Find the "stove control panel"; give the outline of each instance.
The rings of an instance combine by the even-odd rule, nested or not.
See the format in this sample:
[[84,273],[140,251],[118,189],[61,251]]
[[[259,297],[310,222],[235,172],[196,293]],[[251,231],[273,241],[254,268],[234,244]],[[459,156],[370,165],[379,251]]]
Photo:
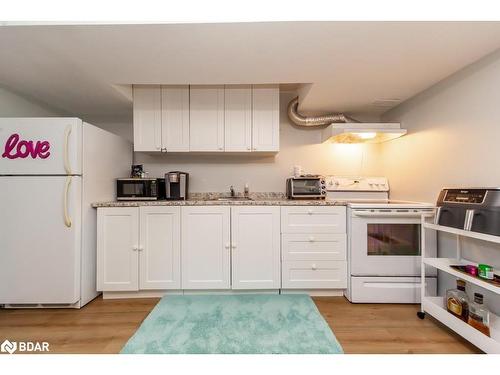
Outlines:
[[389,184],[387,178],[383,177],[369,177],[347,176],[326,176],[325,179],[328,192],[329,191],[354,191],[371,192],[369,191],[378,192],[389,192]]

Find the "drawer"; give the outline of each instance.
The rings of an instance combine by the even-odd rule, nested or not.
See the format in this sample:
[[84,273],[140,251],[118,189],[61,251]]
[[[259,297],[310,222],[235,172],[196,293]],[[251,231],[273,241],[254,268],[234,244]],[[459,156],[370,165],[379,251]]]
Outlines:
[[326,234],[322,233],[306,234],[289,234],[282,234],[282,258],[284,261],[317,260],[335,261],[346,260],[346,234]]
[[[351,289],[348,294],[348,299],[354,303],[420,303],[421,287],[421,277],[357,277],[353,276],[351,279]],[[430,277],[426,279],[426,295],[436,295],[437,291],[437,278]]]
[[347,287],[347,261],[286,261],[282,263],[282,289],[343,289]]
[[346,233],[346,208],[337,206],[290,206],[281,208],[281,225],[282,233]]

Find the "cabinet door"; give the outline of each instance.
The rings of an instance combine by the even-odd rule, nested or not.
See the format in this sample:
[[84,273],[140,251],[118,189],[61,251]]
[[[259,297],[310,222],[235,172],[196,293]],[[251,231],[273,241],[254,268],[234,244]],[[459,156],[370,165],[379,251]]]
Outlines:
[[139,238],[139,209],[136,207],[120,207],[118,208],[99,208],[97,215],[97,289],[100,291],[134,291],[138,290],[138,260]]
[[252,89],[252,115],[253,119],[252,136],[252,147],[253,151],[279,151],[279,87],[276,85],[254,85]]
[[189,86],[184,85],[182,86],[162,86],[161,93],[162,106],[161,104],[162,147],[168,152],[184,152],[189,151]]
[[190,86],[190,151],[224,151],[224,86],[210,85],[212,86]]
[[224,123],[225,129],[225,151],[250,152],[252,144],[252,91],[250,85],[225,86],[225,119]]
[[144,206],[140,208],[140,232],[139,283],[140,289],[180,289],[180,207],[156,206]]
[[280,289],[280,207],[258,206],[238,206],[231,208],[231,236],[232,258],[232,289]]
[[182,289],[230,289],[230,208],[226,206],[193,206],[181,208],[182,221],[181,225],[182,271]]
[[161,151],[161,91],[160,86],[155,86],[151,85],[145,86],[140,85],[133,87],[133,118],[134,140],[134,151]]

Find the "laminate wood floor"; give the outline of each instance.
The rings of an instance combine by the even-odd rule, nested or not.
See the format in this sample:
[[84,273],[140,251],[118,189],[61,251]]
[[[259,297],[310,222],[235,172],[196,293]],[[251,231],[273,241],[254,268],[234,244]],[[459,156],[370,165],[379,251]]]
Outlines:
[[[0,343],[5,339],[20,341],[49,341],[51,353],[118,353],[158,301],[158,299],[103,300],[99,297],[80,310],[66,309],[0,309]],[[418,305],[397,305],[351,304],[342,297],[316,297],[314,300],[319,310],[332,329],[346,353],[480,353],[479,350],[429,316],[422,320],[417,318]]]

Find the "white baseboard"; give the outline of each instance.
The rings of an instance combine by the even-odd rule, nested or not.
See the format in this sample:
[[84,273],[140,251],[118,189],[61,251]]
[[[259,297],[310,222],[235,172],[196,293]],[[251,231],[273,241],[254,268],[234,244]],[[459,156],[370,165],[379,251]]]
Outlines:
[[103,299],[118,299],[139,298],[160,298],[166,295],[182,295],[184,291],[180,290],[147,290],[149,291],[143,290],[145,291],[127,291],[119,292],[121,291],[113,292],[103,292]]
[[184,295],[226,295],[250,294],[279,294],[279,289],[274,289],[272,290],[184,290]]
[[307,294],[310,296],[343,296],[344,294],[344,290],[342,289],[282,289],[280,294]]
[[160,290],[113,292],[103,292],[103,299],[116,299],[139,298],[160,298],[166,295],[226,295],[249,294],[307,294],[311,296],[343,296],[344,290],[342,289],[275,289],[271,290]]

